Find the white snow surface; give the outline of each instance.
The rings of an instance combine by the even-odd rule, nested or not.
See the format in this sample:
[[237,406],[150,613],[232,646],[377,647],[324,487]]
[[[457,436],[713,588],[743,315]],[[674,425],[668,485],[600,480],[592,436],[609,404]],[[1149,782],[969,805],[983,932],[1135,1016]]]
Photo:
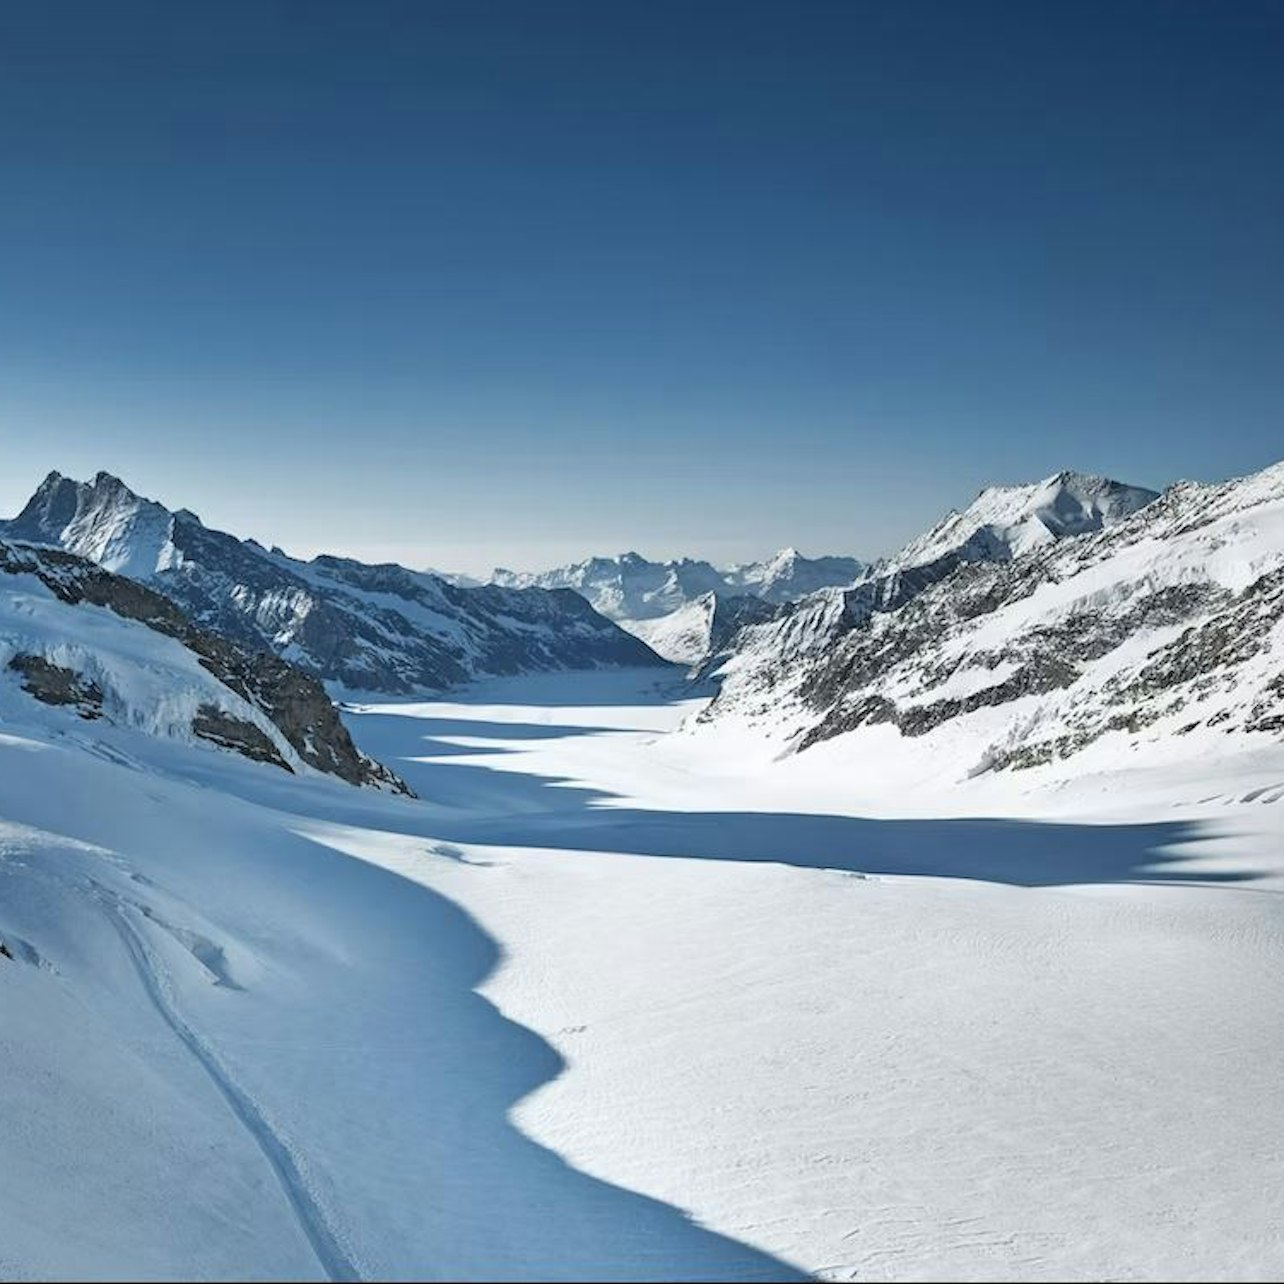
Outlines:
[[716,600],[715,593],[707,593],[660,617],[616,620],[619,625],[639,638],[664,659],[674,663],[690,666],[699,663],[709,651],[711,629]]
[[1284,972],[1284,745],[1223,739],[1218,753],[1098,757],[957,781],[884,769],[884,743],[851,736],[777,762],[771,744],[727,726],[700,737],[673,733],[700,708],[673,679],[652,670],[498,679],[436,703],[362,703],[346,713],[358,743],[409,779],[422,801],[373,794],[38,705],[13,690],[0,714],[0,1012],[0,1273],[4,1278],[895,1279],[1268,1279],[1284,1270],[1280,977]]

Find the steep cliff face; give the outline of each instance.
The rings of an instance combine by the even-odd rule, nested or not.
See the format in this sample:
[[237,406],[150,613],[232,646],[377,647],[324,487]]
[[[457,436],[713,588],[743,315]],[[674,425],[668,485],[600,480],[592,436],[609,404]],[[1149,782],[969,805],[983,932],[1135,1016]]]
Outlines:
[[478,676],[611,665],[656,665],[662,663],[644,644],[597,613],[578,595],[537,589],[467,588],[396,565],[372,565],[326,555],[307,562],[209,528],[188,510],[173,511],[139,496],[110,474],[100,473],[87,484],[52,473],[17,517],[0,528],[9,539],[65,549],[148,585],[174,601],[201,627],[282,657],[321,678],[355,689],[396,693],[440,689]]
[[410,792],[395,774],[358,752],[319,680],[272,654],[247,648],[193,625],[174,602],[141,583],[110,572],[84,558],[59,550],[0,542],[0,654],[26,694],[46,704],[67,706],[83,718],[105,718],[161,735],[205,741],[290,771],[302,764],[351,783]]

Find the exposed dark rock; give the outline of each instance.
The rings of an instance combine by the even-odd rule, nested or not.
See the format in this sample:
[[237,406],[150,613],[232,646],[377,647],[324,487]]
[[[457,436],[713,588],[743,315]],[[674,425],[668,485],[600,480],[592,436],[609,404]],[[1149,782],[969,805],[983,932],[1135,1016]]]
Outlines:
[[250,649],[193,625],[173,601],[143,584],[108,572],[84,559],[57,549],[37,549],[0,543],[0,573],[36,575],[60,600],[70,605],[87,604],[102,607],[177,640],[198,656],[201,665],[219,681],[268,716],[305,763],[354,784],[379,784],[407,794],[412,792],[398,776],[358,751],[319,680],[274,655]]
[[259,762],[270,763],[292,773],[290,766],[280,754],[269,736],[251,721],[235,718],[211,704],[201,704],[191,724],[192,732],[199,737]]
[[92,720],[102,716],[103,693],[98,685],[70,668],[54,665],[42,657],[29,654],[18,654],[9,661],[9,668],[22,675],[24,689],[36,699],[46,704],[75,706],[81,717]]

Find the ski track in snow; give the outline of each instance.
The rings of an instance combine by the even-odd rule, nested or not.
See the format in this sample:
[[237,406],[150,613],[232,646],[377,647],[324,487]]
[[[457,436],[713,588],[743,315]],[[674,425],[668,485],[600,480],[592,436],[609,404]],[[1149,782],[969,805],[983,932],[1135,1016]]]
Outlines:
[[196,1060],[269,1165],[301,1229],[330,1281],[358,1281],[363,1278],[340,1244],[286,1144],[279,1137],[254,1101],[237,1085],[202,1038],[183,1020],[166,991],[165,971],[131,919],[125,902],[109,890],[95,883],[94,892],[119,935],[143,987],[157,1014]]

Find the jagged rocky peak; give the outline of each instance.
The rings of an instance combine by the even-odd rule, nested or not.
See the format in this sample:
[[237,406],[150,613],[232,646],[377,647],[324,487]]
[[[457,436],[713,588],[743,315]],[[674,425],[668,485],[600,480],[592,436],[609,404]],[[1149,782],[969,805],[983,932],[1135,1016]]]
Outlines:
[[506,591],[490,586],[467,588],[396,565],[369,566],[350,558],[322,556],[308,562],[204,526],[190,509],[174,512],[135,493],[105,471],[86,483],[51,474],[16,519],[0,525],[0,533],[20,542],[57,547],[84,557],[111,571],[145,583],[167,596],[201,627],[286,658],[316,676],[352,689],[395,693],[436,690],[479,676],[609,665],[655,665],[661,661],[644,644],[583,604],[535,589]]
[[141,579],[169,564],[176,557],[172,537],[173,516],[161,504],[139,496],[110,472],[99,471],[90,482],[81,482],[51,471],[18,516],[0,528],[11,539],[59,547],[89,558],[110,571]]

